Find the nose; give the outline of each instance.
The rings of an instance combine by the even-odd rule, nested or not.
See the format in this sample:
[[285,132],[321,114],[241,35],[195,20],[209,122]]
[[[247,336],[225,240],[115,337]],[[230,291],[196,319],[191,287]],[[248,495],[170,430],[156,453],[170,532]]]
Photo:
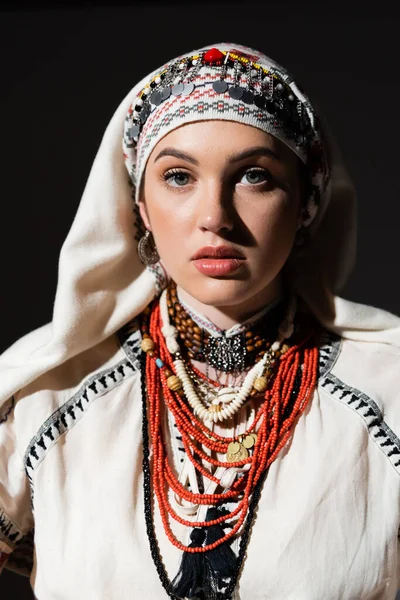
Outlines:
[[197,221],[198,227],[203,231],[210,231],[214,233],[227,233],[233,230],[234,222],[234,211],[232,198],[232,194],[226,185],[219,181],[211,181],[202,189],[198,200]]

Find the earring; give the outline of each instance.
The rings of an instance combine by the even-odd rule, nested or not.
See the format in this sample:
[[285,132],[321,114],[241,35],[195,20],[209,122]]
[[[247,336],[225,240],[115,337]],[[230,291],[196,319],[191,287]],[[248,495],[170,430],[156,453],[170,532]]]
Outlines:
[[146,229],[145,235],[139,240],[138,247],[138,254],[141,262],[147,266],[152,265],[158,262],[160,258],[155,245],[154,239],[151,232]]

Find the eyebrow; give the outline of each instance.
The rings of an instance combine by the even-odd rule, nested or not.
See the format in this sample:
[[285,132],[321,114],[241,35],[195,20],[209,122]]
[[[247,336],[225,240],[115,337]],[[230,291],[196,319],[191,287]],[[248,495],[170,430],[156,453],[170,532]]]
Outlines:
[[[233,163],[234,162],[238,162],[247,158],[258,156],[266,156],[275,160],[279,161],[281,160],[278,154],[268,147],[262,146],[257,146],[245,150],[236,154],[229,155],[227,162]],[[154,162],[165,156],[171,156],[191,163],[197,166],[199,165],[199,161],[192,156],[179,150],[169,147],[167,147],[160,151],[160,153],[155,158]]]
[[266,156],[274,159],[279,161],[281,160],[278,154],[271,149],[267,147],[263,146],[256,146],[243,151],[236,154],[233,154],[228,157],[228,162],[237,162],[250,157],[261,156]]
[[160,152],[156,157],[154,161],[154,162],[158,161],[161,157],[168,156],[172,156],[176,158],[184,160],[193,164],[197,166],[200,163],[195,158],[190,155],[176,149],[168,147],[160,151]]

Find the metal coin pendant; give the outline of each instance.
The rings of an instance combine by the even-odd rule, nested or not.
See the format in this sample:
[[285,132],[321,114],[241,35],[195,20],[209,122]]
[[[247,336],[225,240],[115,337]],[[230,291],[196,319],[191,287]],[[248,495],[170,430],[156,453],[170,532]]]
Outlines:
[[142,123],[145,123],[151,111],[151,109],[149,105],[146,105],[146,107],[142,109],[141,113],[140,111],[140,119]]
[[229,90],[229,92],[228,92],[231,98],[236,99],[238,100],[242,98],[244,90],[242,87],[238,86],[232,86]]
[[212,88],[213,86],[214,91],[218,93],[224,93],[228,89],[228,85],[225,81],[221,80],[219,80],[214,82]]
[[187,96],[191,94],[193,91],[195,87],[195,85],[191,82],[184,85],[182,93],[183,96]]
[[139,125],[134,125],[134,126],[130,128],[129,133],[130,137],[133,138],[139,135],[140,131],[140,129]]
[[244,446],[240,444],[240,448],[238,452],[234,454],[232,454],[228,451],[226,455],[226,458],[227,462],[238,462],[246,459],[249,455],[248,451]]
[[174,96],[178,96],[182,94],[184,87],[185,86],[181,83],[177,83],[179,84],[175,84],[172,88],[172,93]]
[[163,99],[162,97],[162,93],[161,92],[157,90],[152,93],[150,97],[150,102],[155,105],[157,106],[161,104]]
[[247,435],[242,442],[242,445],[247,449],[249,449],[253,447],[255,443],[255,441],[252,435]]
[[234,455],[235,454],[239,452],[240,448],[240,443],[238,442],[231,442],[228,446],[227,453]]
[[253,432],[249,434],[252,438],[253,436],[254,442],[255,445],[257,441],[257,437],[258,437],[256,433]]
[[254,103],[257,107],[262,109],[266,107],[266,99],[260,94],[256,94],[254,97]]
[[167,87],[163,88],[161,92],[162,94],[162,98],[163,100],[167,100],[170,97],[171,93],[171,89],[168,85]]
[[248,104],[252,104],[254,100],[254,94],[249,90],[244,90],[243,95],[241,99],[244,103]]

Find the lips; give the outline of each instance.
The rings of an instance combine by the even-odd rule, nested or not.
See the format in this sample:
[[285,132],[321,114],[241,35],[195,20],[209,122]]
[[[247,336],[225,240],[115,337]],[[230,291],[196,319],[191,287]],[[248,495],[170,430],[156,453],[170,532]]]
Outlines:
[[192,256],[192,260],[207,259],[213,259],[230,258],[243,259],[245,258],[242,253],[234,248],[227,246],[207,246],[200,249]]
[[200,249],[193,255],[192,260],[193,264],[198,271],[204,275],[212,277],[219,277],[231,275],[244,265],[245,258],[241,252],[229,246],[207,246]]

